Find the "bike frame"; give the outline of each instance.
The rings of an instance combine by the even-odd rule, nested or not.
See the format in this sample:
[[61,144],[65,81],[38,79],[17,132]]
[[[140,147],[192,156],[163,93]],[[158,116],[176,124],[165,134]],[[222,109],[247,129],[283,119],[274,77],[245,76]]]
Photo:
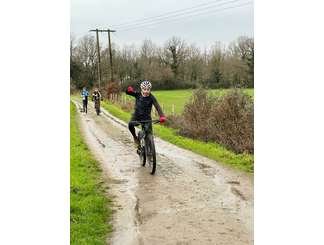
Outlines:
[[[144,124],[148,123],[157,124],[155,123],[159,123],[161,122],[157,119],[153,120],[149,120],[133,121],[129,121],[132,123],[136,123],[141,125],[142,127],[142,132],[143,130],[145,137],[147,134],[147,133],[144,129]],[[152,130],[152,134],[153,136],[153,132]]]
[[[142,166],[145,166],[146,158],[148,155],[148,162],[151,167],[152,165],[152,170],[151,174],[153,175],[155,173],[156,165],[156,156],[154,140],[153,129],[152,132],[148,134],[146,129],[145,131],[145,129],[144,125],[148,123],[158,123],[161,121],[157,120],[144,120],[140,121],[131,121],[131,123],[141,124],[142,128],[138,134],[140,143],[138,147],[137,153],[138,153],[142,162]],[[142,139],[144,140],[144,145],[142,140]]]

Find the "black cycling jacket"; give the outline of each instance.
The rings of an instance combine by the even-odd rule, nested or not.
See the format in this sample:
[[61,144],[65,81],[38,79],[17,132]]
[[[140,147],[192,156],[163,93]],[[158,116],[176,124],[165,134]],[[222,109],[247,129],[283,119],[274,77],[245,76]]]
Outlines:
[[96,101],[100,101],[101,97],[101,96],[100,92],[94,92],[92,96],[92,100]]
[[164,115],[160,106],[155,97],[151,94],[147,97],[143,97],[141,93],[136,91],[132,92],[128,92],[126,89],[126,94],[135,97],[136,101],[135,102],[135,113],[134,111],[132,120],[151,120],[151,116],[152,104],[155,107],[159,115],[160,116],[164,116]]

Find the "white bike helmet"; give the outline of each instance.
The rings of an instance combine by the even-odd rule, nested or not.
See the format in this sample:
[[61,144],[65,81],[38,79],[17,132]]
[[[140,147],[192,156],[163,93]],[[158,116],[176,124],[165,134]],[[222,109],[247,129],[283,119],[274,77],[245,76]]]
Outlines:
[[146,80],[144,81],[140,84],[140,88],[143,90],[144,89],[151,89],[152,87],[151,83],[149,83],[151,82]]

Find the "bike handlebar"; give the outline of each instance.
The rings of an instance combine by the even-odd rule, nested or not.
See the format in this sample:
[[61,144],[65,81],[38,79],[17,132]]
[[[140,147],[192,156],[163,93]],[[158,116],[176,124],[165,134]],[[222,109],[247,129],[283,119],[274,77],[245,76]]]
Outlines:
[[154,123],[159,123],[160,122],[159,119],[155,119],[157,120],[149,120],[135,121],[129,121],[132,123],[151,123],[149,122]]

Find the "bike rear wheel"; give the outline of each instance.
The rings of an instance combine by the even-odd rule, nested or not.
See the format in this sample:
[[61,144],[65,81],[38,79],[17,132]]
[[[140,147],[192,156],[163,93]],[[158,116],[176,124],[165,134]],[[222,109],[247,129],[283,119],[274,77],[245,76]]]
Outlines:
[[154,175],[156,170],[156,153],[155,148],[154,139],[152,134],[148,134],[150,135],[147,135],[146,146],[146,158],[148,161],[149,166],[151,171],[151,174]]
[[98,116],[100,113],[100,105],[98,101],[96,101],[95,104],[95,109]]

